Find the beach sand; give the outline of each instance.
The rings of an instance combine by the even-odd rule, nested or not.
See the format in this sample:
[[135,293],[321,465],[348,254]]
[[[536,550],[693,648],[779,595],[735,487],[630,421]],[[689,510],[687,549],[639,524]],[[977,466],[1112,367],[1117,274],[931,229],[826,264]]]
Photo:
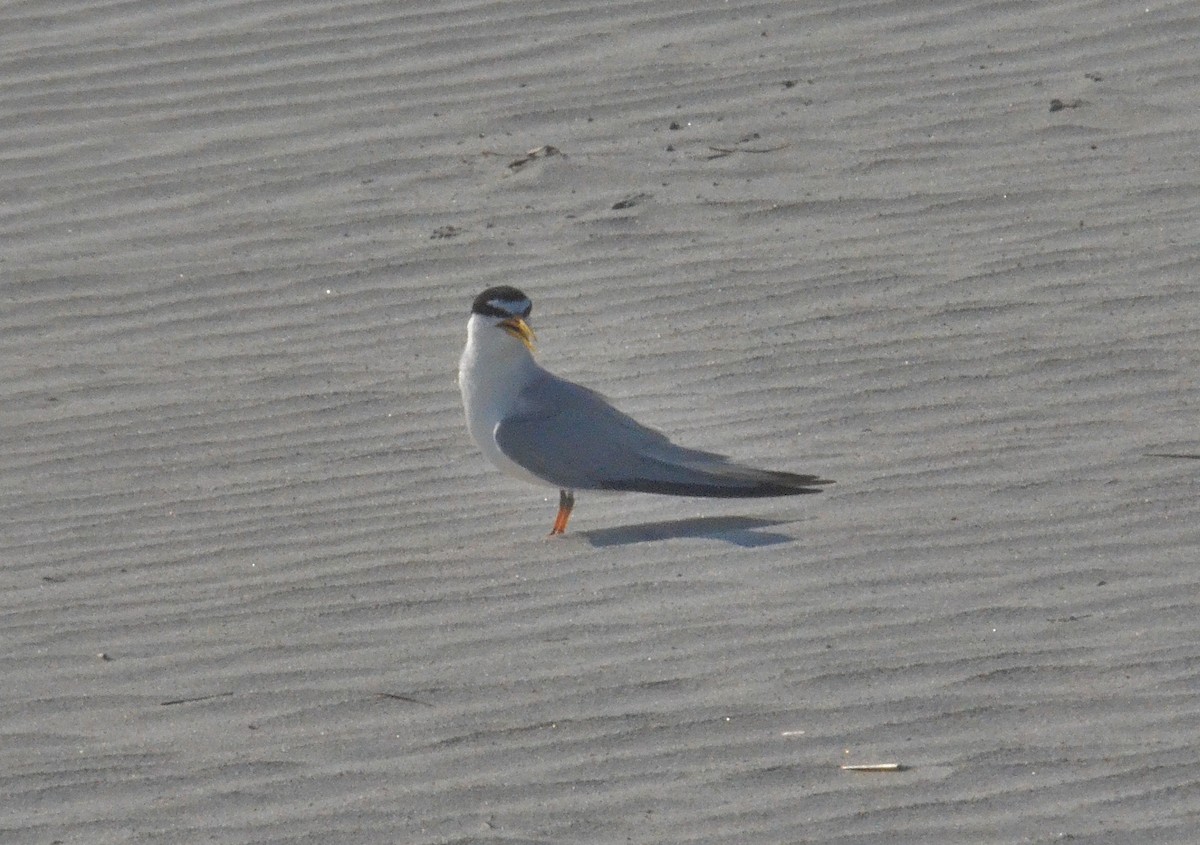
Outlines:
[[[1200,355],[1197,7],[1192,3],[667,3],[320,3],[11,4],[0,12],[0,621],[0,842],[73,843],[1191,843],[1200,827],[1200,459]],[[558,497],[496,473],[468,440],[454,378],[472,297],[498,283],[529,293],[543,362],[684,443],[765,466],[837,479],[824,495],[743,502],[581,492],[568,536],[546,539]],[[841,766],[896,762],[902,771],[862,773]]]

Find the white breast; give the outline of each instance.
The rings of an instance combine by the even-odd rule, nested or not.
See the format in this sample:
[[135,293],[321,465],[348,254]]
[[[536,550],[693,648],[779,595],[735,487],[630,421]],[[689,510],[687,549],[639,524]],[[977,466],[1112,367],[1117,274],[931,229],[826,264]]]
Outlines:
[[542,486],[558,487],[536,476],[511,460],[499,448],[495,439],[496,426],[511,410],[521,389],[537,375],[539,369],[528,349],[520,341],[494,325],[494,320],[473,314],[468,324],[468,339],[460,361],[458,377],[468,428],[472,438],[486,458],[503,472],[513,477]]

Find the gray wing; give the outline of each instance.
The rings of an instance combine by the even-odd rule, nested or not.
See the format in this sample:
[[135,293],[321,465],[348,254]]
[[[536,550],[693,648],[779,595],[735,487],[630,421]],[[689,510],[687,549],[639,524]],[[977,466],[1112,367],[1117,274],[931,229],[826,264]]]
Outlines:
[[612,406],[601,395],[544,371],[522,391],[512,413],[497,425],[494,438],[501,451],[520,466],[564,489],[606,489],[710,497],[766,497],[821,492],[816,486],[831,483],[816,476],[762,470],[734,463],[722,455],[676,446],[663,434],[641,424]]

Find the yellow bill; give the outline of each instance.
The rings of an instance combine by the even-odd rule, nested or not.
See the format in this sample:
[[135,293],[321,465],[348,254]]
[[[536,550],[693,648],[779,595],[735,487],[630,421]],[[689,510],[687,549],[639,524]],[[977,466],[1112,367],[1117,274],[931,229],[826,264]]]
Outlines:
[[499,324],[506,332],[522,341],[531,352],[534,351],[534,343],[536,336],[531,327],[520,317],[513,317],[503,321]]

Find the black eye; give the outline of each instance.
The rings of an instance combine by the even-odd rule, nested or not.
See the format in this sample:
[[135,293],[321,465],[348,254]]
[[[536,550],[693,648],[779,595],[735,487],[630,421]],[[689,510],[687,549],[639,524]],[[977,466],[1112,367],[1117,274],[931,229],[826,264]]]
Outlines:
[[516,301],[506,300],[491,300],[487,304],[491,310],[495,315],[507,317],[520,315],[522,317],[526,317],[531,313],[532,307],[531,303],[527,300]]
[[521,314],[527,316],[531,310],[531,300],[520,290],[510,286],[497,286],[486,289],[478,295],[474,301],[472,309],[473,313],[489,316],[502,316],[506,317]]
[[508,286],[500,286],[487,289],[477,296],[473,304],[472,312],[485,316],[492,316],[505,318],[517,315],[527,316],[531,313],[532,305],[531,300],[521,290]]

